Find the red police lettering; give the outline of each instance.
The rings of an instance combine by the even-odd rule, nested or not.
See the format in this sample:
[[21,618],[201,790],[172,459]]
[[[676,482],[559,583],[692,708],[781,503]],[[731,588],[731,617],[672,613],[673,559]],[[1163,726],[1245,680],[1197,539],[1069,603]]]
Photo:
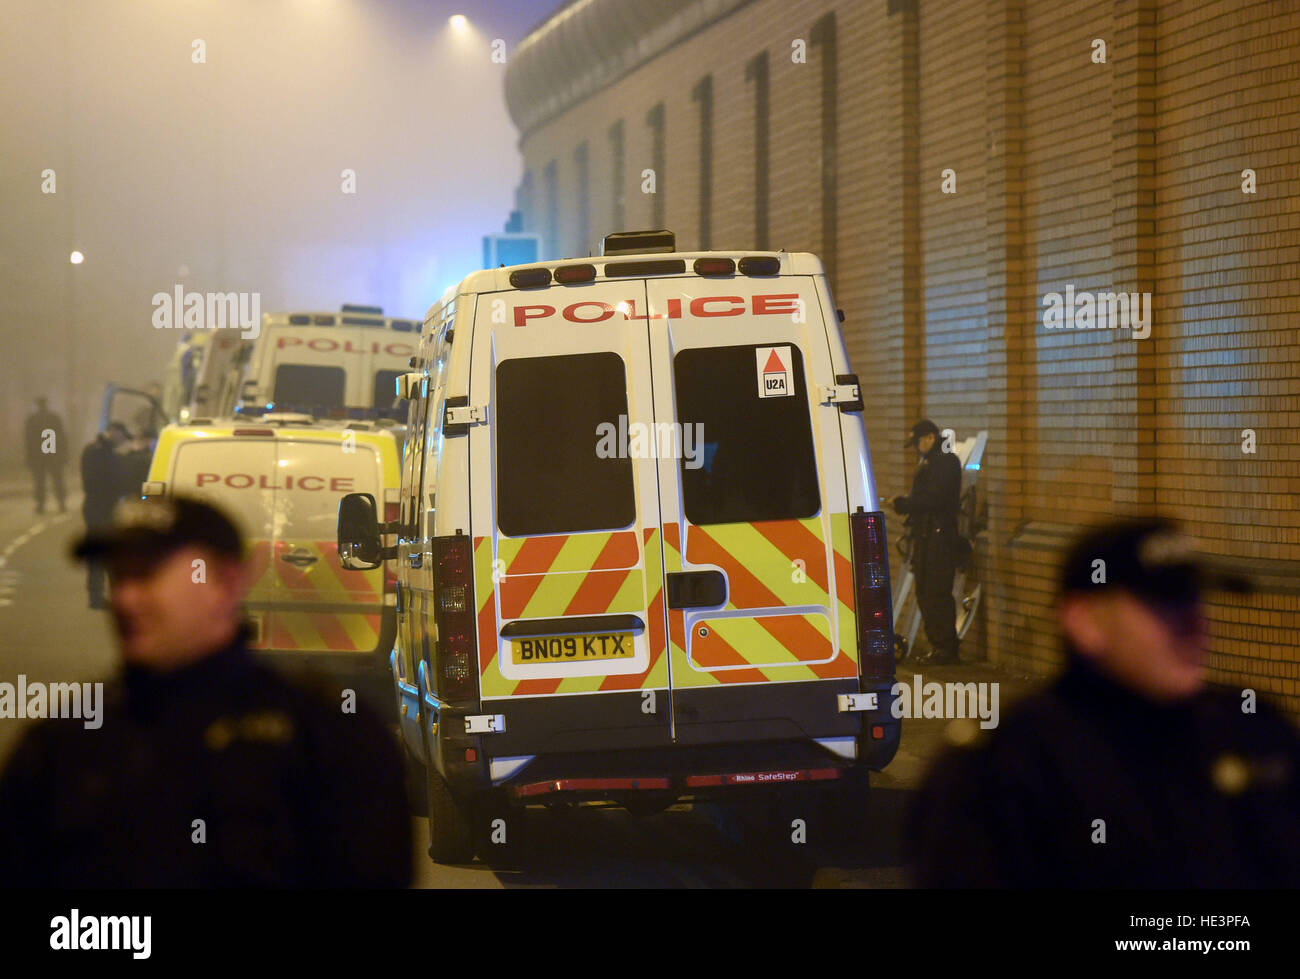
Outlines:
[[393,356],[402,356],[409,357],[414,351],[412,347],[403,343],[393,343],[388,345],[384,349],[384,353]]
[[778,314],[793,314],[799,312],[798,294],[775,294],[773,295],[754,295],[753,300],[753,311],[755,315]]
[[337,350],[338,346],[337,342],[333,340],[322,338],[314,338],[308,344],[310,349],[317,352],[331,352]]
[[[555,308],[547,305],[534,305],[530,306],[514,306],[514,326],[519,327],[525,326],[528,319],[532,318],[552,316],[555,312]],[[528,311],[537,311],[531,313]]]
[[[609,304],[598,301],[583,301],[572,304],[564,309],[562,314],[564,318],[572,322],[583,323],[596,323],[609,319],[615,312],[614,307]],[[577,314],[577,310],[583,307],[594,307],[601,311],[595,317],[582,317]]]
[[330,488],[331,492],[350,492],[353,488],[353,478],[349,477],[335,477],[330,479]]
[[[745,312],[745,303],[743,298],[734,296],[724,297],[700,297],[692,300],[690,304],[690,312],[692,316],[699,317],[734,316],[741,315]],[[706,309],[706,304],[727,303],[732,304],[732,309],[711,311]]]
[[221,480],[220,474],[210,473],[199,473],[197,476],[196,485],[200,487],[209,482],[217,482]]
[[[323,478],[314,476],[302,476],[298,481],[298,488],[305,491],[311,491],[323,489],[324,482]],[[313,481],[319,485],[314,486],[307,486],[309,480]]]
[[[254,482],[252,475],[242,474],[231,474],[226,477],[224,481],[226,485],[232,488],[241,489],[250,488]],[[235,479],[246,480],[246,481],[236,485]]]
[[301,345],[302,341],[301,338],[295,337],[283,337],[283,336],[277,339],[277,349],[282,349],[289,346]]

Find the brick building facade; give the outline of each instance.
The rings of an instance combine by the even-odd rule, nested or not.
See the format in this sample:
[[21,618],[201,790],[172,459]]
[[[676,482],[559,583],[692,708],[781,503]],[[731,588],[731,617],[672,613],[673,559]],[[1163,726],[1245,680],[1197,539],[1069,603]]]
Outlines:
[[[548,257],[588,255],[607,230],[665,226],[677,232],[679,247],[806,249],[823,256],[868,407],[866,422],[882,496],[904,491],[915,457],[901,446],[908,423],[924,414],[964,435],[988,428],[985,608],[974,643],[1004,667],[1043,674],[1060,662],[1050,604],[1060,544],[1080,522],[1124,507],[1157,507],[1184,519],[1202,551],[1254,570],[1261,592],[1211,603],[1213,680],[1254,687],[1300,713],[1300,106],[1300,5],[1282,0],[708,0],[576,0],[512,53],[506,88],[527,171],[518,196],[527,229],[540,232]],[[1151,294],[1151,329],[1048,330],[1045,297],[1075,291]]]

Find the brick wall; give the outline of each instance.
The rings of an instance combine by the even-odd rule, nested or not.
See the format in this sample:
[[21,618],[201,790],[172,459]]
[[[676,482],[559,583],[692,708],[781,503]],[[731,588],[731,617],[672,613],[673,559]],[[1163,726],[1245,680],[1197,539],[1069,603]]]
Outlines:
[[[817,252],[835,263],[834,289],[852,361],[865,382],[866,422],[882,496],[904,490],[914,459],[900,444],[909,421],[924,414],[964,435],[987,427],[988,536],[980,554],[988,587],[978,642],[995,662],[1031,672],[1048,672],[1060,661],[1049,609],[1060,544],[1075,526],[1097,515],[1130,506],[1156,506],[1184,519],[1203,550],[1260,569],[1264,590],[1246,600],[1213,601],[1212,677],[1218,682],[1254,685],[1300,713],[1297,622],[1300,560],[1300,329],[1300,9],[1287,2],[1112,0],[753,0],[521,136],[534,191],[523,201],[528,229],[545,231],[544,167],[556,160],[559,255],[587,255],[612,219],[609,127],[624,120],[625,228],[649,226],[654,207],[640,186],[653,158],[647,112],[664,104],[666,164],[655,176],[666,222],[686,250],[699,242],[700,132],[696,84],[711,75],[713,108],[712,239],[714,248],[753,248],[755,229],[755,81],[745,68],[766,51],[769,82],[769,247]],[[1127,330],[1047,331],[1041,321],[1043,296],[1076,290],[1152,293],[1151,337],[1135,340]],[[836,74],[835,241],[823,241],[822,76],[826,15],[833,14]],[[590,241],[577,241],[575,147],[588,141]],[[1258,193],[1242,194],[1242,169],[1255,170]],[[955,172],[956,194],[942,193],[942,172]],[[1243,429],[1255,431],[1256,452],[1242,452]],[[795,40],[806,41],[806,64],[791,60]],[[1093,62],[1094,38],[1106,42],[1106,63]]]

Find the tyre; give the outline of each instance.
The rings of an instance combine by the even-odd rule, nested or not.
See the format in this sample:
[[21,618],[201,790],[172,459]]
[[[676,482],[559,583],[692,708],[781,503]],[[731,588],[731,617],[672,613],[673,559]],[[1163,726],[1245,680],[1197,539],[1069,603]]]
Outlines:
[[440,773],[432,767],[427,767],[425,780],[429,829],[429,856],[434,862],[442,864],[462,864],[472,862],[475,850],[469,805],[452,794]]

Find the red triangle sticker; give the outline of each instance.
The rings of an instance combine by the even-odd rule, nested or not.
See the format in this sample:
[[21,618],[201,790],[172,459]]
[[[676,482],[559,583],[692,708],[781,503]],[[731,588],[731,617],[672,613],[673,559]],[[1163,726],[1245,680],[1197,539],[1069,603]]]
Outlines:
[[786,368],[782,363],[776,352],[776,348],[773,348],[763,370],[764,373],[775,372],[785,372]]

